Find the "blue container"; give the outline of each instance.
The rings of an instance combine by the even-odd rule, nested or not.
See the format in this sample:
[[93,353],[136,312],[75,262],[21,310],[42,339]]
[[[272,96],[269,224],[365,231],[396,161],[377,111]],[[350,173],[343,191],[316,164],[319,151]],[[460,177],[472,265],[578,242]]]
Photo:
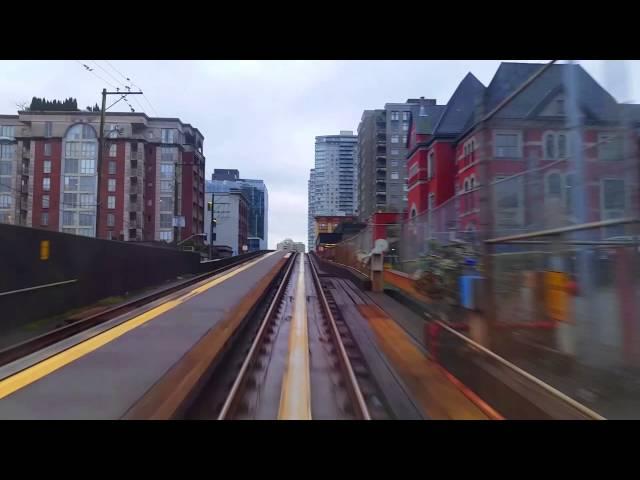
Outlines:
[[470,274],[468,275],[462,275],[459,279],[459,284],[460,298],[462,307],[473,310],[477,309],[476,300],[476,291],[479,287],[483,276],[476,274]]

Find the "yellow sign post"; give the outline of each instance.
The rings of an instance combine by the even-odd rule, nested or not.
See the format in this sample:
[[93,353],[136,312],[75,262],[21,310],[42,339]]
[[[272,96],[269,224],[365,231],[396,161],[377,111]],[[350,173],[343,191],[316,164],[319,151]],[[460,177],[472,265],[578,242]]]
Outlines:
[[49,259],[50,251],[50,244],[48,240],[44,240],[40,242],[40,259],[43,260],[47,260]]
[[545,272],[544,279],[545,304],[548,315],[554,320],[559,321],[567,321],[568,305],[569,300],[568,289],[568,274],[561,272]]

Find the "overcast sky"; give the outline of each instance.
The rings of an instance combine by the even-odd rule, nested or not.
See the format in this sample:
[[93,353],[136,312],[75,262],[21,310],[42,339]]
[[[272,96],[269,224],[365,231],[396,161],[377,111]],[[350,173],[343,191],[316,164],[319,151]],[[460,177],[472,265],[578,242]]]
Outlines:
[[[499,61],[159,61],[80,60],[94,69],[94,73],[88,72],[76,61],[0,61],[0,113],[15,114],[19,102],[29,103],[32,96],[62,99],[69,97],[77,98],[80,109],[100,102],[100,90],[109,83],[126,82],[112,66],[142,88],[148,101],[132,96],[131,106],[152,116],[177,117],[199,129],[205,137],[204,149],[207,162],[206,173],[209,178],[214,168],[237,168],[242,177],[264,179],[269,191],[269,247],[275,247],[276,243],[287,237],[307,243],[307,180],[314,161],[314,138],[318,135],[337,134],[341,130],[356,130],[363,110],[383,107],[386,102],[401,102],[422,96],[445,103],[461,79],[470,71],[486,86],[499,66]],[[581,63],[591,75],[620,101],[639,101],[640,62],[609,62],[589,61]],[[113,111],[127,111],[128,107],[121,102]]]

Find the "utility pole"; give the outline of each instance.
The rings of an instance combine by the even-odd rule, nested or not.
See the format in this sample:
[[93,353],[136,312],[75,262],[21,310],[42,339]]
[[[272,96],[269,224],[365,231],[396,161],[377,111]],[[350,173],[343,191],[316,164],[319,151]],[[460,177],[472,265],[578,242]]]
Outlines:
[[214,192],[211,192],[211,209],[210,230],[209,253],[209,259],[211,260],[213,256],[213,250],[214,234],[215,236],[214,230],[215,222],[216,224],[215,213]]
[[180,221],[178,217],[179,212],[178,205],[178,167],[179,163],[177,161],[174,165],[174,224],[174,240],[177,248],[180,238],[180,228],[179,223]]
[[[125,99],[127,95],[143,94],[143,91],[137,92],[122,92],[118,91],[114,92],[110,92],[103,88],[102,93],[102,101],[100,121],[98,145],[97,174],[96,208],[95,234],[95,238],[99,238],[99,231],[100,213],[102,208],[102,204],[100,196],[101,174],[104,151],[104,134],[105,112],[122,100]],[[106,107],[106,99],[107,95],[119,95],[122,97],[108,107]]]

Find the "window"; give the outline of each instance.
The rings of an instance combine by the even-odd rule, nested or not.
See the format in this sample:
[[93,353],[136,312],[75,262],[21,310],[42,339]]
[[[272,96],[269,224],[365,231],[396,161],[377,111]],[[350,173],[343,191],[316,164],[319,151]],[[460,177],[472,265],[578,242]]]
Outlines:
[[171,228],[172,226],[172,220],[173,216],[170,214],[162,214],[161,212],[160,217],[160,228]]
[[[88,191],[93,192],[95,189],[96,181],[96,177],[89,177],[85,176],[83,177],[77,177],[76,180],[77,182],[79,179],[79,190],[84,191]],[[74,177],[69,177],[72,178]]]
[[625,197],[624,180],[614,179],[606,179],[602,181],[603,183],[603,197],[604,209],[610,210],[615,209],[621,210],[625,208]]
[[44,132],[45,137],[51,137],[52,135],[52,123],[51,121],[47,121],[46,123],[45,121],[45,134]]
[[116,179],[108,179],[108,192],[115,192],[116,190]]
[[109,138],[117,138],[119,133],[119,128],[117,124],[112,124],[110,127],[108,135]]
[[82,226],[92,226],[94,223],[94,215],[89,213],[79,213],[79,225]]
[[396,121],[399,120],[399,112],[395,111],[392,111],[391,114],[391,119],[392,121]]
[[0,137],[8,137],[12,138],[15,137],[15,127],[13,126],[0,126]]
[[409,177],[411,177],[418,173],[418,165],[419,164],[415,163],[409,167]]
[[51,161],[49,160],[44,160],[43,165],[43,173],[47,174],[51,173]]
[[170,231],[163,231],[159,232],[159,239],[162,241],[171,242],[172,240],[172,232]]
[[551,159],[555,158],[555,136],[552,134],[547,134],[545,137],[545,158]]
[[9,162],[0,162],[0,175],[12,175],[12,164]]
[[48,195],[43,195],[42,198],[42,208],[49,208],[50,200],[50,196]]
[[397,149],[391,149],[391,152],[390,150],[391,155],[399,155],[399,150]]
[[48,226],[49,214],[48,212],[42,212],[41,215],[41,220],[40,222],[41,226]]
[[50,189],[50,179],[49,177],[45,177],[44,176],[42,185],[43,191],[49,191]]
[[470,190],[473,190],[475,187],[475,177],[473,176],[470,177],[470,182],[469,187],[470,185]]
[[113,143],[109,145],[109,157],[116,157],[117,151],[117,145]]
[[[79,205],[81,208],[85,208],[94,207],[95,205],[95,199],[93,194],[80,194],[79,197]],[[113,197],[114,199],[115,201],[115,197]]]
[[12,188],[11,186],[12,182],[12,178],[1,178],[0,176],[0,193],[11,193],[13,189]]
[[71,211],[63,211],[63,225],[75,225],[76,221],[75,220],[76,216],[75,212]]
[[64,178],[64,189],[67,190],[77,190],[78,188],[78,177],[74,177],[66,176]]
[[70,173],[77,174],[79,171],[79,161],[78,159],[74,159],[66,158],[64,162],[64,173],[66,174]]
[[69,208],[76,208],[78,205],[78,198],[76,193],[64,193],[63,196],[63,203],[64,207]]
[[553,196],[558,197],[561,195],[561,178],[560,174],[556,173],[552,173],[547,176],[547,192],[549,196]]
[[428,204],[429,210],[433,210],[435,207],[435,195],[434,193],[430,193],[428,199]]
[[559,134],[557,138],[558,148],[558,157],[561,158],[565,158],[567,154],[567,147],[566,136],[563,134]]
[[495,157],[512,158],[520,158],[520,151],[519,134],[495,134]]
[[108,174],[112,175],[116,174],[116,162],[112,160],[110,160],[108,164]]
[[160,176],[166,178],[170,178],[174,176],[174,165],[172,164],[160,164]]
[[80,173],[83,174],[94,174],[95,172],[95,161],[93,160],[84,159],[80,161]]
[[173,209],[173,198],[171,197],[160,197],[160,211],[172,211]]
[[12,195],[3,194],[1,195],[0,196],[0,208],[11,208],[12,204]]
[[390,162],[392,167],[397,167],[398,165],[398,161],[396,160],[391,160],[391,162]]
[[434,152],[430,152],[428,158],[428,178],[430,179],[434,177],[435,175],[435,154]]
[[13,160],[15,156],[16,149],[16,145],[14,144],[0,144],[0,160]]
[[391,143],[399,143],[399,135],[392,135],[391,138]]
[[44,146],[44,156],[51,156],[51,144],[49,143],[45,143]]
[[404,131],[408,131],[408,124],[404,123],[402,126],[402,130]]
[[84,142],[80,144],[80,154],[81,158],[86,158],[91,159],[95,157],[96,157],[97,153],[96,147],[96,143],[90,142]]
[[109,230],[107,232],[107,239],[109,240],[113,240],[113,231]]
[[408,121],[409,119],[409,112],[405,111],[403,112],[402,113],[402,117],[403,121]]
[[173,190],[173,181],[167,180],[161,180],[160,183],[160,191],[163,192],[172,192]]
[[397,180],[399,179],[399,175],[398,172],[392,172],[391,175],[391,179],[393,180]]
[[172,129],[161,129],[161,139],[162,143],[174,143],[174,130]]
[[598,136],[598,154],[600,160],[622,160],[622,139],[616,135],[610,134],[602,134]]
[[406,145],[407,139],[407,135],[403,135],[402,138],[402,144],[405,145]]
[[107,226],[109,227],[113,227],[115,224],[115,215],[112,213],[108,213],[107,216]]
[[108,208],[111,209],[115,209],[115,205],[116,197],[112,195],[109,195],[108,198]]

